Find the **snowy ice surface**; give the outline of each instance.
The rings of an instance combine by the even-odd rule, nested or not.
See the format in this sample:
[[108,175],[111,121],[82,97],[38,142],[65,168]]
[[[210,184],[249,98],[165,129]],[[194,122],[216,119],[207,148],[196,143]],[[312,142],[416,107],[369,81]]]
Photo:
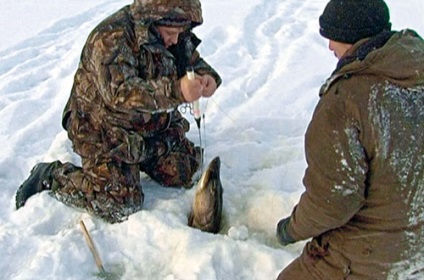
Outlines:
[[[56,160],[79,162],[60,124],[61,114],[68,97],[81,51],[88,34],[98,22],[130,1],[104,0],[19,0],[1,0],[0,21],[0,142],[2,146],[0,154],[0,256],[0,279],[99,279],[98,271],[77,222],[83,219],[98,249],[106,271],[122,279],[164,279],[168,280],[199,279],[272,279],[300,253],[304,242],[284,247],[279,246],[275,237],[275,226],[279,219],[288,216],[303,190],[301,181],[305,167],[303,144],[304,133],[318,98],[318,89],[334,68],[337,61],[327,47],[327,42],[318,33],[318,18],[326,3],[321,0],[203,0],[204,24],[194,30],[203,41],[200,50],[202,55],[223,76],[223,83],[213,98],[200,101],[206,117],[202,132],[207,162],[217,155],[222,158],[221,173],[224,190],[224,227],[216,236],[186,226],[194,190],[179,190],[162,188],[144,177],[142,182],[146,200],[144,210],[131,216],[127,222],[111,225],[60,203],[43,192],[29,199],[26,206],[16,211],[14,201],[15,192],[36,162]],[[424,5],[422,0],[399,1],[387,0],[391,10],[394,29],[413,28],[424,36]],[[194,142],[199,143],[198,131],[190,115],[192,128],[188,135]]]

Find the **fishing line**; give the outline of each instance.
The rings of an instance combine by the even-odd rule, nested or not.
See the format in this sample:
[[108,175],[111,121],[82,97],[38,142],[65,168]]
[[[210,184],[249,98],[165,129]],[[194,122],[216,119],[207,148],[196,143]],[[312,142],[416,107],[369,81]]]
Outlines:
[[[202,119],[202,124],[201,128],[203,131],[203,151],[201,152],[202,154],[202,166],[201,170],[203,174],[204,159],[207,159],[206,138],[206,130],[205,113],[207,108],[207,104],[208,100],[206,100],[205,105],[203,108]],[[201,135],[200,128],[199,129],[199,135]],[[202,143],[201,141],[201,147],[200,147],[202,150]],[[200,137],[200,141],[202,140]]]
[[[200,101],[199,99],[194,101],[190,104],[193,111],[192,110],[193,114],[198,130],[199,134],[200,156],[200,168],[202,174],[203,172],[204,158],[202,148],[202,141],[201,124],[202,114],[200,108]],[[189,81],[194,81],[195,79],[195,75],[194,68],[189,66],[186,70],[187,77]]]
[[220,106],[218,102],[216,102],[213,98],[209,98],[207,101],[210,99],[211,99],[220,111],[224,113],[225,116],[235,124],[237,122],[233,119],[232,119],[230,115]]
[[199,141],[200,151],[200,169],[201,173],[203,173],[204,161],[206,151],[206,147],[203,146],[202,139],[202,128],[205,129],[204,118],[204,113],[203,116],[200,117],[199,122],[203,119],[203,126],[199,125],[198,126]]

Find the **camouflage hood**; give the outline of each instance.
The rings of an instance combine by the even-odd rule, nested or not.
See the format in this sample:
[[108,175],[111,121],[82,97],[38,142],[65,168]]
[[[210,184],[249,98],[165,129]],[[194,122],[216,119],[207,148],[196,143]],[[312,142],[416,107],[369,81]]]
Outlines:
[[165,19],[188,20],[192,22],[192,27],[202,24],[203,20],[202,16],[201,3],[197,0],[135,0],[131,6],[131,12],[133,17],[135,21],[138,21],[148,25],[151,23],[165,18]]

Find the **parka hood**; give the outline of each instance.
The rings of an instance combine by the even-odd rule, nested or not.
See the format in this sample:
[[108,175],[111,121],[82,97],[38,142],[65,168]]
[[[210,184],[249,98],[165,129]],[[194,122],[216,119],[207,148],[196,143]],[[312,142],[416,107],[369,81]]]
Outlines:
[[406,85],[417,86],[424,84],[424,43],[417,33],[411,30],[405,30],[394,34],[384,47],[374,53],[370,53],[369,59],[371,62],[370,72],[387,76],[393,83],[401,84],[406,83]]
[[200,2],[197,0],[134,0],[130,7],[131,12],[134,20],[147,25],[159,20],[164,19],[187,20],[192,22],[191,26],[194,27],[199,25],[203,22],[201,6]]
[[[404,87],[424,86],[424,42],[420,36],[414,31],[409,29],[402,30],[404,31],[395,32],[382,47],[371,51],[362,59],[356,58],[356,59],[337,70],[333,74],[327,81],[320,91],[320,96],[334,83],[341,78],[357,75],[369,75],[382,77],[392,83]],[[357,54],[359,49],[367,40],[361,40],[353,46],[349,52]]]

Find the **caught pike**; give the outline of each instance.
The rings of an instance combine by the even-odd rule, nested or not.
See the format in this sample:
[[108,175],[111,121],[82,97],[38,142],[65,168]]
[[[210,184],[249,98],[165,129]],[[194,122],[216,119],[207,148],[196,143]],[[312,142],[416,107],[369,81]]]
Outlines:
[[223,190],[220,179],[220,157],[215,157],[204,172],[201,177],[197,185],[195,196],[189,218],[188,225],[206,232],[217,233],[220,229],[221,224],[222,206],[223,205],[222,196]]

